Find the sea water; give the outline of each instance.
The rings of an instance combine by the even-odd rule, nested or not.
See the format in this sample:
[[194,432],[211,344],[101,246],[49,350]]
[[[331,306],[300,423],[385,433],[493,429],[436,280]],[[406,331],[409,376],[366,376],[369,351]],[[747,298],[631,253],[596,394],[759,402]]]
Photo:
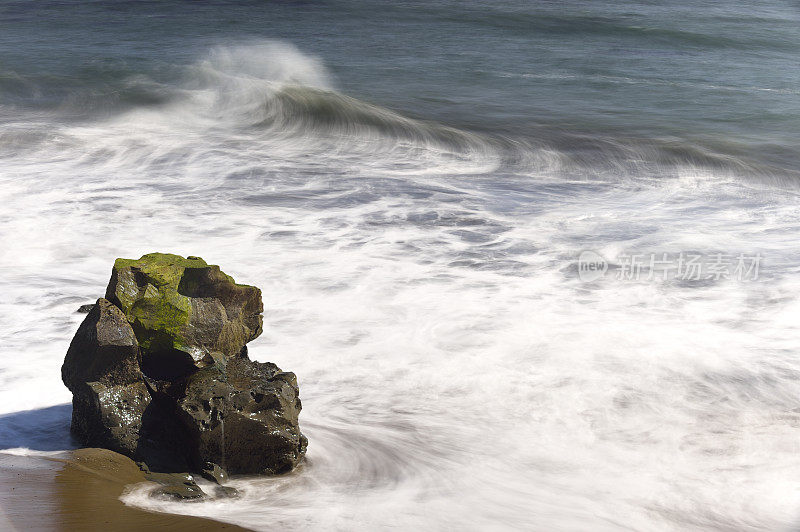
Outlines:
[[153,510],[199,515],[258,529],[792,530],[800,526],[800,226],[798,132],[800,128],[800,11],[793,2],[532,2],[528,1],[106,2],[0,1],[0,446],[15,453],[49,453],[77,446],[69,437],[70,394],[59,378],[63,356],[82,317],[75,309],[103,295],[114,259],[158,251],[199,256],[264,292],[264,334],[249,345],[251,357],[297,373],[304,408],[299,421],[310,442],[306,463],[283,477],[234,479],[241,498],[188,504],[160,502],[139,487],[123,496],[124,503]]

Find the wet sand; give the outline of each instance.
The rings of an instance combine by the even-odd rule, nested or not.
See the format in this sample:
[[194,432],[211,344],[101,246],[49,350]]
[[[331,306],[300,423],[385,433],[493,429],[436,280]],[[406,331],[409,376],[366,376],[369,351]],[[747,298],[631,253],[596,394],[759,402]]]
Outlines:
[[223,530],[232,532],[246,530],[237,526],[194,517],[150,512],[126,506],[118,499],[127,485],[145,481],[143,475],[131,460],[111,452],[80,449],[54,458],[35,456],[19,456],[0,453],[0,529],[15,531],[46,530],[104,530],[125,531],[163,529],[176,531]]

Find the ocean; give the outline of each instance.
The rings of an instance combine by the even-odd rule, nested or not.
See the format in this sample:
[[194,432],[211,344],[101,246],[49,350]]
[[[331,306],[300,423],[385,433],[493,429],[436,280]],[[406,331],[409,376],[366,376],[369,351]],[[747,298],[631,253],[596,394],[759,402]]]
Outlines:
[[794,2],[478,1],[0,1],[0,450],[18,454],[56,453],[79,445],[69,436],[70,394],[60,381],[60,365],[82,316],[75,309],[103,295],[114,259],[157,251],[200,256],[264,293],[264,334],[250,345],[250,357],[297,373],[304,408],[299,423],[310,441],[305,465],[286,477],[234,479],[242,497],[191,504],[154,500],[139,486],[122,497],[126,504],[152,510],[208,517],[260,530],[794,530],[800,528],[800,161],[800,7]]

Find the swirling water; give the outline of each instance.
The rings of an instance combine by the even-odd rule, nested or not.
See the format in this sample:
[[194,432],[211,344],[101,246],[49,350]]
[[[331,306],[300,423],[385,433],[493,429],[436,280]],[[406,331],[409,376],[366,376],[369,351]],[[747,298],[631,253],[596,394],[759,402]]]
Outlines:
[[[800,527],[800,377],[797,126],[800,122],[798,12],[790,2],[726,5],[684,1],[664,7],[644,2],[357,2],[2,2],[0,8],[0,406],[0,447],[9,452],[49,452],[69,448],[69,392],[60,384],[59,365],[81,317],[74,308],[102,294],[113,258],[158,250],[202,256],[265,293],[265,333],[251,345],[251,355],[298,373],[304,407],[300,422],[310,441],[307,464],[284,478],[234,479],[242,498],[189,504],[159,502],[137,487],[124,497],[126,503],[162,511],[201,515],[258,529],[285,529],[788,530]],[[622,279],[613,258],[625,253],[681,253],[762,255],[759,279]],[[594,282],[581,282],[576,265],[580,251],[590,249],[611,260],[610,272]]]

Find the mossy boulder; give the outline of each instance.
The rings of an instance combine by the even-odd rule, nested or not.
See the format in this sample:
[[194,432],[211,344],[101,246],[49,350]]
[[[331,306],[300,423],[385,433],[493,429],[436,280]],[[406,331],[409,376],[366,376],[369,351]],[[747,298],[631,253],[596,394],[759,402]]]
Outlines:
[[[261,334],[263,308],[260,290],[253,286],[238,284],[217,266],[208,264],[199,257],[183,257],[171,254],[151,253],[136,259],[116,259],[105,297],[122,311],[134,330],[142,352],[143,370],[153,378],[160,380],[170,380],[187,374],[195,367],[202,367],[238,354],[247,343]],[[152,356],[163,360],[153,361]]]
[[257,287],[239,284],[217,267],[198,258],[153,252],[138,259],[116,259],[105,295],[94,304],[73,339],[62,367],[62,379],[73,394],[73,431],[85,444],[114,450],[144,463],[152,470],[161,472],[200,471],[210,462],[224,466],[231,474],[269,474],[289,471],[305,456],[306,440],[299,430],[298,418],[301,407],[296,377],[272,364],[250,361],[245,344],[262,333],[262,295]]

